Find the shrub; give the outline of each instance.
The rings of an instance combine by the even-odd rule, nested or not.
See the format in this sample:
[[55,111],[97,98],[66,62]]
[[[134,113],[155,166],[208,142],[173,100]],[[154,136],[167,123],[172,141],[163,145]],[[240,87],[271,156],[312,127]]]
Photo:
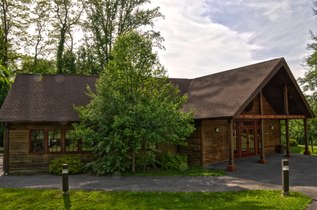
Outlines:
[[59,175],[61,175],[62,169],[62,165],[64,164],[68,164],[69,174],[78,174],[82,172],[83,170],[83,164],[78,156],[74,156],[69,155],[58,158],[57,158],[51,161],[49,165],[49,173]]
[[188,166],[187,161],[187,156],[182,154],[175,154],[167,153],[163,155],[162,154],[161,161],[161,167],[167,169],[177,169],[183,171],[187,170]]
[[297,140],[293,139],[290,139],[290,146],[297,146],[298,144]]
[[147,150],[149,151],[142,152],[137,155],[136,160],[136,166],[138,169],[142,169],[144,171],[148,166],[155,167],[157,162],[155,153],[151,150]]

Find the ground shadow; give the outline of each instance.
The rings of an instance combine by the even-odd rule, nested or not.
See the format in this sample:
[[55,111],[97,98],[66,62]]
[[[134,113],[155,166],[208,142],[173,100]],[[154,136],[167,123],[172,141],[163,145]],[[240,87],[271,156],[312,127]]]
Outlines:
[[70,195],[67,191],[67,193],[63,193],[64,208],[67,210],[71,209],[72,204],[71,206],[71,204]]

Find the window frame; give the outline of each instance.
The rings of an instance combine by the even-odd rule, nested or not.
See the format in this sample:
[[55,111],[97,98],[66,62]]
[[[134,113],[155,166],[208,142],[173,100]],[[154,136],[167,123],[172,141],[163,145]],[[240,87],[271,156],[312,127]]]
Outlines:
[[[46,133],[45,129],[30,129],[29,134],[29,153],[34,154],[45,154],[46,152]],[[32,132],[35,131],[42,131],[43,133],[43,152],[35,152],[33,151],[34,149],[32,145]]]
[[[55,154],[59,153],[63,153],[63,130],[61,129],[56,129],[52,128],[54,129],[47,129],[46,133],[47,141],[47,146],[46,150],[47,148],[47,153],[51,153]],[[49,148],[50,150],[49,143],[49,132],[51,131],[60,131],[60,151],[50,151]]]
[[[28,129],[29,133],[29,138],[28,142],[29,148],[29,154],[35,155],[52,154],[50,155],[59,154],[83,154],[90,153],[93,151],[82,151],[82,139],[76,139],[77,143],[77,150],[73,151],[66,151],[66,135],[67,131],[75,131],[74,129],[68,128],[62,128],[53,127],[49,128],[30,128]],[[49,144],[48,146],[49,140],[49,131],[60,131],[61,133],[60,141],[61,145],[61,151],[56,152],[54,151],[49,151]],[[43,148],[44,148],[43,152],[33,152],[32,149],[33,149],[32,142],[32,132],[34,132],[35,131],[42,131],[43,133]]]

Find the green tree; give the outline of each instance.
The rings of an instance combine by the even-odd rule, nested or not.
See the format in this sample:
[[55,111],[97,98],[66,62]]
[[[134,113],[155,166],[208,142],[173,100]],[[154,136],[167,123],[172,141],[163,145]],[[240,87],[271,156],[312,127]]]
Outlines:
[[[4,66],[0,65],[0,107],[1,107],[3,103],[8,91],[10,87],[10,85],[13,81],[13,76],[10,71],[6,68]],[[3,145],[3,126],[0,122],[0,147],[4,146]]]
[[48,74],[52,74],[56,73],[55,62],[55,61],[37,58],[36,59],[36,64],[34,61],[34,56],[23,55],[25,56],[21,56],[21,64],[20,68],[19,73],[37,73]]
[[98,63],[98,59],[96,55],[92,46],[90,46],[87,42],[81,46],[78,50],[76,54],[76,72],[77,74],[86,75],[99,75],[99,74],[102,70],[102,69]]
[[120,36],[116,42],[112,54],[113,58],[107,65],[96,85],[96,93],[90,91],[91,101],[88,105],[78,108],[81,119],[80,123],[74,125],[77,133],[85,142],[91,145],[96,158],[92,165],[95,172],[99,174],[103,174],[130,169],[134,172],[136,168],[136,157],[145,158],[146,153],[144,149],[149,149],[158,143],[172,143],[179,144],[183,143],[186,139],[194,130],[192,113],[185,113],[181,111],[181,107],[186,100],[186,96],[180,96],[179,90],[171,84],[166,76],[166,71],[160,64],[156,54],[152,52],[153,45],[150,38],[141,36],[138,32],[128,32]]
[[[57,40],[56,64],[57,73],[65,73],[64,68],[65,58],[69,60],[66,61],[69,62],[70,56],[74,54],[73,50],[74,44],[73,38],[74,30],[73,32],[74,27],[78,26],[80,22],[80,19],[84,9],[83,5],[84,1],[80,2],[81,1],[67,0],[54,0],[54,8],[55,14],[54,18],[55,20],[52,24],[55,30],[58,34],[54,35]],[[67,68],[68,72],[70,70],[69,65]],[[68,49],[66,50],[65,49],[68,45]],[[67,51],[67,56],[64,52]]]
[[[22,68],[21,72],[27,72],[31,73],[32,72],[41,73],[40,69],[43,68],[43,62],[45,62],[53,51],[53,42],[51,38],[48,34],[49,34],[52,27],[51,20],[52,8],[52,4],[50,1],[42,0],[31,0],[32,9],[30,11],[30,15],[28,19],[29,23],[29,32],[25,38],[25,43],[24,48],[25,54],[22,59],[23,64],[21,68]],[[48,71],[47,68],[43,69],[43,73],[51,72],[52,67],[50,67]]]
[[[317,36],[311,31],[310,30],[311,38],[311,42],[307,45],[308,50],[312,53],[306,58],[306,64],[308,68],[308,69],[303,78],[299,78],[298,80],[301,85],[303,89],[308,95],[306,97],[314,113],[317,114],[317,94],[316,90],[317,86]],[[311,144],[313,150],[313,146],[316,142],[317,136],[316,130],[317,126],[317,121],[314,119],[312,119],[308,121],[308,125],[309,131],[308,133]],[[313,2],[313,13],[316,17],[317,15],[317,1],[315,0]]]
[[27,21],[29,13],[29,6],[30,0],[0,0],[0,15],[1,21],[0,25],[1,29],[0,38],[0,55],[1,65],[7,68],[12,68],[12,66],[8,66],[13,63],[17,58],[16,52],[23,43],[25,39],[26,35],[26,30],[28,26],[28,21]]
[[143,34],[147,34],[160,43],[161,39],[159,32],[153,31],[154,20],[162,17],[158,7],[151,9],[147,9],[146,7],[150,2],[150,0],[88,0],[86,6],[87,20],[84,27],[88,30],[88,36],[90,33],[92,42],[100,66],[102,70],[111,58],[112,45],[117,37],[126,32],[132,30],[137,30],[142,31]]

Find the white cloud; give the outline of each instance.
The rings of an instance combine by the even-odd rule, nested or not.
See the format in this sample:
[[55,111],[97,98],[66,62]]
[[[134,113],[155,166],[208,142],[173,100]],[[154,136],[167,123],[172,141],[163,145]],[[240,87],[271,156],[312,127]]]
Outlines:
[[165,16],[165,20],[158,22],[157,27],[161,32],[166,41],[165,42],[166,51],[160,52],[160,57],[162,62],[168,69],[169,77],[182,77],[191,78],[213,73],[234,66],[238,67],[253,62],[251,54],[252,49],[259,49],[257,45],[248,43],[248,39],[251,37],[252,33],[239,33],[223,25],[212,22],[208,17],[203,15],[206,11],[206,5],[201,1],[195,1],[195,5],[192,0],[176,0],[172,1],[166,0],[158,0],[162,12]]
[[228,0],[221,1],[215,0],[152,0],[152,3],[161,7],[161,12],[166,16],[165,20],[158,21],[156,25],[161,32],[166,41],[165,42],[166,51],[159,53],[162,62],[168,69],[169,77],[182,77],[191,78],[201,76],[223,70],[241,66],[252,63],[277,57],[285,57],[296,77],[302,76],[304,72],[302,64],[303,58],[307,53],[306,48],[307,42],[309,41],[308,30],[314,27],[316,21],[313,16],[311,10],[311,2],[303,1],[281,0],[282,1],[269,0],[265,1],[243,0],[236,1]]

